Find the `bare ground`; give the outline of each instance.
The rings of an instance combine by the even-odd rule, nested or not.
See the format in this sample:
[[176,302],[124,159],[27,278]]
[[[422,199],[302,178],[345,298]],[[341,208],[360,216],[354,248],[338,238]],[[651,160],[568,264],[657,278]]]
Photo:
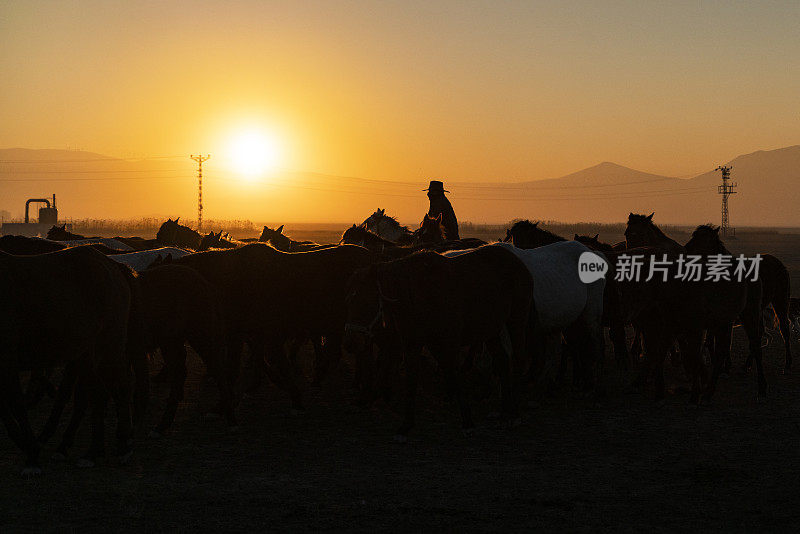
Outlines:
[[[462,437],[455,407],[441,398],[435,378],[427,379],[419,401],[418,424],[409,443],[399,445],[391,440],[400,418],[393,406],[382,404],[366,411],[350,405],[350,370],[346,364],[321,388],[307,387],[307,413],[291,416],[287,396],[273,386],[243,400],[238,411],[242,430],[230,434],[220,420],[201,420],[198,410],[198,388],[203,366],[192,356],[186,397],[171,433],[160,440],[140,439],[132,462],[122,467],[112,458],[92,469],[77,468],[73,461],[89,439],[86,424],[70,462],[45,461],[43,475],[30,480],[20,476],[21,456],[4,434],[0,440],[0,531],[199,530],[245,531],[260,530],[556,530],[561,531],[794,530],[800,515],[796,500],[800,485],[800,377],[778,375],[784,350],[775,343],[764,352],[770,393],[765,403],[756,402],[755,376],[737,373],[722,382],[712,404],[696,408],[687,406],[688,394],[678,388],[661,407],[655,406],[649,393],[625,393],[626,375],[607,364],[608,397],[600,402],[580,400],[566,387],[549,402],[526,409],[522,426],[506,429],[484,417],[498,403],[494,397],[474,403],[479,430],[473,437]],[[734,353],[738,366],[744,361],[744,334],[737,328]],[[165,386],[154,386],[153,412],[158,412],[166,396]],[[50,403],[45,402],[33,412],[38,425],[42,424]],[[109,417],[108,442],[112,442],[113,419]],[[47,448],[42,458],[48,458],[55,444]]]

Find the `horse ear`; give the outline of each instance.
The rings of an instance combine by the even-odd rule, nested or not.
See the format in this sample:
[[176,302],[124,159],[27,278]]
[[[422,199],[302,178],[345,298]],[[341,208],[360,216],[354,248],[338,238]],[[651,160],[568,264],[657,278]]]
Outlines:
[[629,214],[629,220],[633,218],[634,215],[631,211]]
[[63,230],[67,229],[66,228],[66,223],[62,225],[61,228]]
[[385,209],[379,208],[378,211],[380,214],[380,215],[384,215],[385,213]]
[[599,239],[599,233],[595,235],[593,239],[594,241],[598,241]]
[[179,216],[174,222],[177,224],[180,218]]
[[720,229],[720,227],[716,227],[714,230],[715,234],[719,235]]
[[652,212],[648,217],[647,215],[647,220],[650,221],[652,221],[653,215],[654,217],[654,212]]
[[278,227],[276,231],[281,234],[282,234],[282,233],[284,226],[285,225],[280,225],[282,226]]

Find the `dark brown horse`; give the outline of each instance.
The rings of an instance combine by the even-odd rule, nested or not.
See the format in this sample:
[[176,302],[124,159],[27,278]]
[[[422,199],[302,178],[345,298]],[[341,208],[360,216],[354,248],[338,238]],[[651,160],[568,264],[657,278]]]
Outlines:
[[19,236],[8,235],[0,237],[0,251],[16,255],[37,255],[64,249],[67,245],[46,239]]
[[285,252],[305,252],[331,246],[332,245],[322,245],[309,241],[296,241],[283,234],[284,225],[282,225],[274,230],[264,225],[259,241],[271,244],[275,249]]
[[228,425],[234,428],[236,421],[233,410],[233,388],[235,377],[231,376],[231,367],[226,360],[227,353],[224,346],[224,327],[221,315],[221,299],[217,290],[194,269],[183,265],[167,264],[143,271],[139,274],[145,322],[148,329],[149,349],[160,348],[165,362],[165,375],[171,386],[170,393],[165,410],[152,435],[165,433],[173,422],[178,405],[182,401],[185,381],[187,375],[185,342],[189,344],[197,353],[205,364],[209,374],[216,382],[220,391],[219,413],[225,417]]
[[[16,236],[9,235],[0,237],[0,250],[15,255],[36,255],[61,250],[69,247],[64,243],[34,237]],[[89,243],[81,246],[87,246],[93,248],[105,255],[112,255],[121,254],[122,251],[113,249],[101,243]]]
[[[765,309],[771,305],[778,319],[781,334],[784,340],[785,350],[785,363],[783,372],[788,373],[792,365],[791,342],[791,326],[789,318],[790,284],[790,279],[788,271],[784,264],[777,258],[769,254],[761,254],[761,261],[759,271],[759,278],[762,284],[761,309]],[[712,225],[702,225],[697,227],[686,247],[689,253],[731,255],[719,236],[719,228]],[[752,353],[744,364],[748,369],[752,364]]]
[[228,249],[235,248],[243,244],[232,241],[223,237],[223,232],[221,231],[218,233],[211,232],[202,238],[198,251],[205,251],[213,248],[220,249]]
[[680,243],[669,237],[659,228],[653,222],[654,212],[647,216],[640,214],[630,213],[625,233],[627,248],[644,247],[656,247],[664,249],[667,252],[673,254],[680,254],[685,252],[685,248]]
[[[461,348],[489,343],[494,359],[494,368],[501,379],[503,412],[509,417],[515,418],[517,409],[512,382],[525,358],[525,338],[532,299],[533,282],[526,266],[511,253],[499,247],[483,247],[453,258],[447,258],[432,252],[423,252],[390,262],[371,266],[355,273],[348,283],[348,336],[363,335],[380,326],[393,330],[401,344],[405,359],[406,379],[405,415],[397,436],[400,441],[405,440],[414,422],[417,377],[422,348],[427,347],[436,358],[451,394],[459,403],[463,428],[467,432],[474,427],[470,409],[461,384],[459,356]],[[513,348],[510,360],[498,340],[504,327],[508,329]]]
[[400,245],[387,240],[371,232],[362,226],[356,226],[355,224],[343,233],[340,243],[363,246],[373,252],[383,255],[385,259],[398,259],[415,252],[426,250],[438,252],[444,252],[452,250],[462,250],[474,248],[485,245],[485,241],[475,238],[467,238],[456,240],[437,240],[431,243],[414,245]]
[[173,221],[169,219],[162,224],[157,233],[156,240],[163,246],[173,246],[195,250],[199,249],[202,237],[198,232],[178,223],[180,217]]
[[284,351],[284,345],[292,340],[324,337],[323,354],[314,373],[324,378],[328,367],[340,360],[341,342],[345,320],[344,299],[345,283],[356,269],[369,265],[376,257],[364,248],[346,245],[302,253],[284,253],[264,244],[253,243],[236,249],[204,252],[177,259],[175,263],[194,268],[221,292],[222,310],[230,362],[238,368],[243,341],[248,343],[258,364],[267,355],[267,371],[274,382],[288,390],[294,408],[299,409],[302,405],[298,383]]
[[46,236],[47,239],[58,241],[66,241],[86,239],[86,236],[81,235],[70,232],[66,230],[66,223],[60,226],[54,224],[48,232]]
[[566,241],[566,239],[538,226],[539,222],[532,223],[528,220],[523,220],[515,223],[511,228],[507,230],[504,242],[512,242],[517,248],[527,249],[536,248],[558,242]]
[[[621,305],[619,291],[612,271],[606,277],[606,284],[604,290],[603,325],[609,327],[609,336],[613,344],[616,362],[626,369],[630,366],[630,356],[627,345],[624,315]],[[614,246],[599,241],[599,233],[593,237],[574,234],[574,240],[587,246],[591,249],[605,253],[613,253],[617,252]]]
[[[625,254],[644,256],[641,279],[620,281],[623,308],[632,318],[633,325],[641,331],[647,354],[646,364],[636,383],[642,385],[652,371],[656,375],[656,399],[664,398],[663,363],[667,353],[677,341],[680,345],[684,366],[692,381],[691,402],[699,402],[702,387],[706,384],[705,395],[709,399],[714,391],[718,377],[730,360],[731,333],[734,322],[740,319],[748,335],[751,353],[757,362],[759,396],[766,395],[766,381],[763,374],[760,340],[763,328],[760,312],[761,282],[736,281],[732,266],[727,272],[728,280],[702,278],[698,281],[678,275],[678,260],[684,248],[666,235],[652,222],[652,214],[648,216],[631,214],[626,232],[629,244],[646,241],[655,245],[648,248],[629,248]],[[702,359],[704,331],[715,340],[716,349],[712,355],[713,365],[710,379]],[[647,280],[651,262],[666,260],[666,271]],[[713,259],[708,255],[699,254],[703,277]]]
[[401,246],[378,235],[366,229],[363,225],[359,226],[354,224],[344,232],[341,237],[340,244],[349,244],[361,246],[366,248],[373,252],[378,253],[386,254],[393,257],[402,257],[408,254],[412,249]]
[[0,382],[0,414],[11,438],[27,455],[26,473],[39,472],[39,446],[28,421],[19,379],[19,372],[24,369],[41,370],[64,362],[75,376],[92,405],[92,444],[86,456],[89,461],[103,453],[103,410],[109,394],[113,397],[118,417],[117,435],[119,456],[126,458],[131,452],[131,408],[130,361],[126,353],[126,345],[132,301],[131,284],[122,267],[90,247],[77,247],[38,256],[14,256],[0,252]]
[[442,222],[442,216],[440,213],[437,217],[432,217],[426,214],[423,219],[417,232],[415,232],[414,245],[432,245],[442,243],[448,240],[448,238],[445,227]]
[[[113,239],[131,247],[132,249],[137,251],[154,249],[163,246],[157,239],[146,239],[139,237],[127,237],[115,236]],[[47,239],[58,241],[71,241],[87,239],[102,239],[98,237],[88,238],[85,236],[67,231],[66,224],[60,226],[56,225],[52,226],[47,235]]]

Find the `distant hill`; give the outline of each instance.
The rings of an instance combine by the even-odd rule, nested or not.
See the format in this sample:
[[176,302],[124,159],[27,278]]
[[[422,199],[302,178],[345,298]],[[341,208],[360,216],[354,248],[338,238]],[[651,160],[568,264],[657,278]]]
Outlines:
[[96,153],[78,150],[46,149],[9,148],[7,149],[0,149],[0,160],[13,162],[46,161],[53,161],[64,162],[76,160],[84,161],[88,159],[92,159],[111,160],[116,159],[111,157]]
[[[566,221],[624,222],[629,212],[656,213],[656,222],[687,225],[719,221],[720,199],[716,189],[721,177],[711,169],[721,162],[715,162],[706,173],[687,179],[652,174],[606,162],[557,178],[525,182],[469,183],[444,179],[459,220],[480,223],[501,223],[518,218]],[[196,166],[189,158],[124,160],[85,151],[13,149],[0,149],[0,208],[20,217],[27,198],[57,195],[60,215],[67,218],[130,218],[152,216],[196,218]],[[417,224],[427,209],[424,181],[387,181],[300,172],[280,172],[256,182],[246,182],[220,168],[214,157],[205,164],[204,201],[206,217],[221,219],[249,219],[253,221],[359,222],[380,206],[406,223]],[[725,164],[733,165],[732,177],[739,187],[730,202],[733,226],[800,226],[800,145],[742,155]]]

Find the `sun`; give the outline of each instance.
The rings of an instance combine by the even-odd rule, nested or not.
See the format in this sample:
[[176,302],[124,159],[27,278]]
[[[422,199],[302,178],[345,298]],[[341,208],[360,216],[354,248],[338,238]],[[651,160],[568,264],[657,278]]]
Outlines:
[[248,179],[253,179],[276,169],[280,162],[281,149],[279,141],[273,136],[261,130],[253,128],[247,130],[243,130],[233,135],[229,143],[228,155],[232,168],[239,174]]

